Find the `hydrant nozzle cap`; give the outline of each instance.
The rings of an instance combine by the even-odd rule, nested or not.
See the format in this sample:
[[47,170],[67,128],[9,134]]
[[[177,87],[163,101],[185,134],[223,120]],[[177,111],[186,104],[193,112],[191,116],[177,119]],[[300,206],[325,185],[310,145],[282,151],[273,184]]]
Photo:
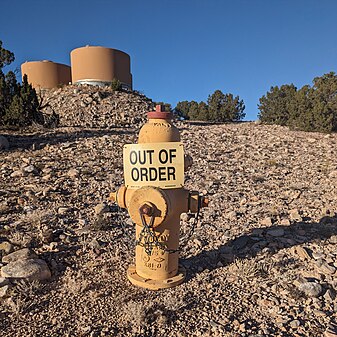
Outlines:
[[157,110],[148,112],[147,117],[148,115],[148,119],[163,119],[168,120],[172,119],[172,113],[170,112],[166,112],[165,110],[165,106],[163,105],[156,105],[156,109]]

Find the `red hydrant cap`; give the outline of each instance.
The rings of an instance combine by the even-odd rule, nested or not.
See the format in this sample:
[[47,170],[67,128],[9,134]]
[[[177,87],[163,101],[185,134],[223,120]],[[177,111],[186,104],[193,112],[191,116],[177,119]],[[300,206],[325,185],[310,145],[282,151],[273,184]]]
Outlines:
[[147,117],[148,115],[148,119],[164,119],[168,120],[172,119],[172,113],[170,112],[166,112],[165,110],[165,106],[163,105],[156,105],[156,109],[157,110],[148,112]]

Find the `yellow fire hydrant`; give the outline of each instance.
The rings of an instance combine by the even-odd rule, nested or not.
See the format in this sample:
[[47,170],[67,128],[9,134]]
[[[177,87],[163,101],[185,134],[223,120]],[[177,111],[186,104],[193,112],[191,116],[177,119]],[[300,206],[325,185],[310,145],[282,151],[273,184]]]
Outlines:
[[185,156],[178,129],[171,122],[172,114],[164,111],[162,105],[156,105],[156,111],[148,112],[148,122],[141,128],[137,144],[128,144],[124,146],[123,153],[124,176],[125,184],[119,188],[117,192],[111,193],[110,200],[116,202],[122,208],[126,208],[131,218],[136,225],[136,251],[135,264],[128,267],[127,275],[132,284],[154,290],[173,287],[182,283],[185,277],[185,270],[178,265],[179,249],[180,214],[189,212],[198,213],[201,207],[207,206],[208,200],[197,192],[191,192],[183,188],[184,180],[184,172],[192,164],[192,160],[189,156]]

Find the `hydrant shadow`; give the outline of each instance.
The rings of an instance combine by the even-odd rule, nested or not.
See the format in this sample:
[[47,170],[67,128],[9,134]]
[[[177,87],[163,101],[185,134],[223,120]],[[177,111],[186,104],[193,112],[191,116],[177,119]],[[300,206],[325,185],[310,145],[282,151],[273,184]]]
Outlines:
[[237,237],[229,241],[215,249],[207,251],[205,250],[198,254],[189,258],[181,259],[181,263],[187,270],[187,281],[193,278],[199,273],[206,269],[211,271],[224,266],[228,265],[238,258],[243,259],[248,259],[253,257],[263,251],[273,254],[284,248],[288,248],[311,242],[318,240],[326,240],[337,234],[337,217],[324,216],[318,223],[309,221],[295,222],[289,226],[284,226],[280,225],[276,226],[254,228],[248,233]]

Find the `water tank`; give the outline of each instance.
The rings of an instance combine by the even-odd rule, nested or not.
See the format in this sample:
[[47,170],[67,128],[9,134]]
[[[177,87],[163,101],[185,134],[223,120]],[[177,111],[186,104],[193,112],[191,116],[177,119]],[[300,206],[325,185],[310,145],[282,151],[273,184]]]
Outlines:
[[123,52],[115,49],[97,46],[87,46],[78,48],[71,51],[71,61],[72,79],[73,83],[85,83],[97,85],[109,85],[113,79],[118,79],[122,84],[122,86],[132,89],[132,76],[130,70],[130,56]]
[[28,77],[28,82],[32,84],[35,89],[48,89],[56,87],[60,85],[68,84],[71,80],[71,70],[70,66],[62,64],[52,62],[52,61],[45,60],[43,61],[36,61],[26,62],[21,65],[22,78],[26,73]]

